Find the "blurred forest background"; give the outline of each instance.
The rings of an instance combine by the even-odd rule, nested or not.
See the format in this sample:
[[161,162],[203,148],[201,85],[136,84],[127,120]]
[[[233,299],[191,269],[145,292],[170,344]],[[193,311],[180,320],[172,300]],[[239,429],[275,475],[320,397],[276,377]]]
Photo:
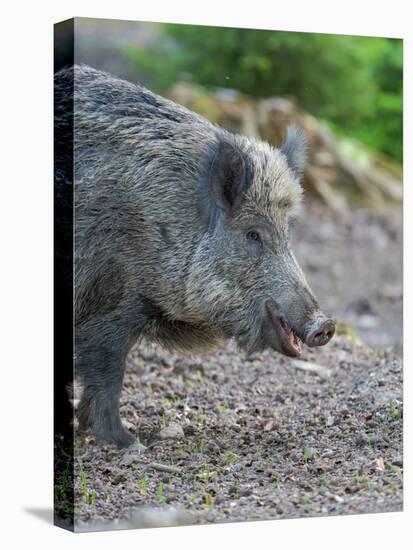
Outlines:
[[334,130],[338,135],[353,138],[397,161],[402,162],[402,89],[403,45],[400,39],[362,37],[231,28],[81,19],[76,28],[82,37],[78,44],[77,54],[84,61],[96,65],[104,65],[120,76],[140,80],[156,92],[164,94],[178,81],[191,82],[207,91],[217,88],[239,91],[254,98],[281,96],[292,98],[302,107]]
[[339,134],[355,138],[370,147],[401,161],[402,157],[401,137],[402,127],[402,41],[393,39],[266,31],[250,29],[202,27],[169,24],[162,27],[163,40],[159,40],[149,48],[131,45],[123,46],[123,52],[132,65],[146,76],[156,90],[164,93],[178,80],[188,80],[205,87],[233,88],[252,97],[263,98],[274,96],[285,96],[295,98],[301,107],[325,122]]
[[398,39],[335,35],[125,21],[84,19],[76,19],[75,60],[143,85],[199,113],[232,131],[266,140],[276,146],[284,139],[286,126],[291,122],[303,128],[309,143],[308,160],[304,180],[306,195],[306,216],[298,225],[295,232],[297,253],[315,291],[333,314],[346,323],[364,340],[375,345],[392,345],[401,350],[402,330],[402,132],[403,42]]

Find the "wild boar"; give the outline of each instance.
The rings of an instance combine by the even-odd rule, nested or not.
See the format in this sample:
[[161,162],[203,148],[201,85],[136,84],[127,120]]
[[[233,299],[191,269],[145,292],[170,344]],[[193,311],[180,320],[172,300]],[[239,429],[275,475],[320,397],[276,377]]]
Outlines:
[[[189,110],[153,93],[141,86],[124,81],[84,65],[60,70],[55,76],[56,126],[60,143],[72,131],[64,116],[69,84],[74,81],[74,173],[74,265],[75,371],[84,385],[79,410],[79,422],[82,429],[91,428],[97,440],[128,446],[135,439],[122,425],[119,414],[119,404],[126,354],[141,336],[173,349],[198,353],[221,345],[227,339],[234,338],[240,347],[249,352],[270,348],[294,358],[302,353],[303,345],[318,346],[326,344],[334,334],[335,324],[322,313],[291,250],[289,242],[289,221],[297,210],[302,193],[300,181],[305,161],[305,139],[297,129],[290,128],[284,143],[279,149],[257,140],[230,133]],[[64,174],[65,160],[62,156],[56,184],[59,190],[71,181],[72,173]]]

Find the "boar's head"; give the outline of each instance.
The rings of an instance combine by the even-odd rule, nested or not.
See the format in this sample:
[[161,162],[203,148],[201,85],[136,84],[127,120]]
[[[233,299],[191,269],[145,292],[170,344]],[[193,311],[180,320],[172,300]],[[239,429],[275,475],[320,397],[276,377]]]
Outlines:
[[234,337],[241,347],[251,352],[269,347],[289,356],[300,356],[304,343],[310,346],[326,345],[335,332],[334,322],[323,314],[291,250],[289,240],[289,221],[297,212],[302,193],[300,181],[305,161],[305,138],[296,128],[290,127],[285,142],[278,150],[265,143],[227,134],[216,142],[206,156],[204,177],[200,187],[200,214],[204,220],[205,232],[193,257],[189,269],[186,300],[189,315],[194,315],[211,326],[224,337]]

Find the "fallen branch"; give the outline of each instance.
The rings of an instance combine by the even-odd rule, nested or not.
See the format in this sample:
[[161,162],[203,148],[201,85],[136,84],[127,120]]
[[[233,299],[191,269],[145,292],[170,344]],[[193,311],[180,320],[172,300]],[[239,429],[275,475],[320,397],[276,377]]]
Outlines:
[[316,363],[303,361],[292,359],[290,363],[292,367],[303,371],[310,372],[316,374],[325,380],[331,376],[331,371],[325,367]]
[[181,473],[181,469],[177,467],[172,466],[159,463],[149,463],[146,468],[149,469],[151,468],[162,472],[172,473],[177,474]]

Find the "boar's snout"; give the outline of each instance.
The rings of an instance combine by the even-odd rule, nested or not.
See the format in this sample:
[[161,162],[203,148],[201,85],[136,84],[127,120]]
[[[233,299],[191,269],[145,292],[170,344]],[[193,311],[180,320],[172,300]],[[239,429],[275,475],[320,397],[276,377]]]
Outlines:
[[272,328],[269,332],[268,344],[273,348],[287,356],[294,357],[300,356],[303,350],[303,342],[310,347],[322,346],[328,343],[335,333],[335,324],[333,320],[328,318],[318,310],[310,320],[299,328],[300,323],[291,323],[286,316],[281,313],[280,309],[275,301],[271,299],[266,302],[267,317]]
[[312,322],[308,328],[307,333],[305,339],[305,343],[310,347],[322,346],[326,344],[330,341],[333,336],[335,332],[335,324],[333,320],[327,319],[324,315],[320,315],[316,320]]

